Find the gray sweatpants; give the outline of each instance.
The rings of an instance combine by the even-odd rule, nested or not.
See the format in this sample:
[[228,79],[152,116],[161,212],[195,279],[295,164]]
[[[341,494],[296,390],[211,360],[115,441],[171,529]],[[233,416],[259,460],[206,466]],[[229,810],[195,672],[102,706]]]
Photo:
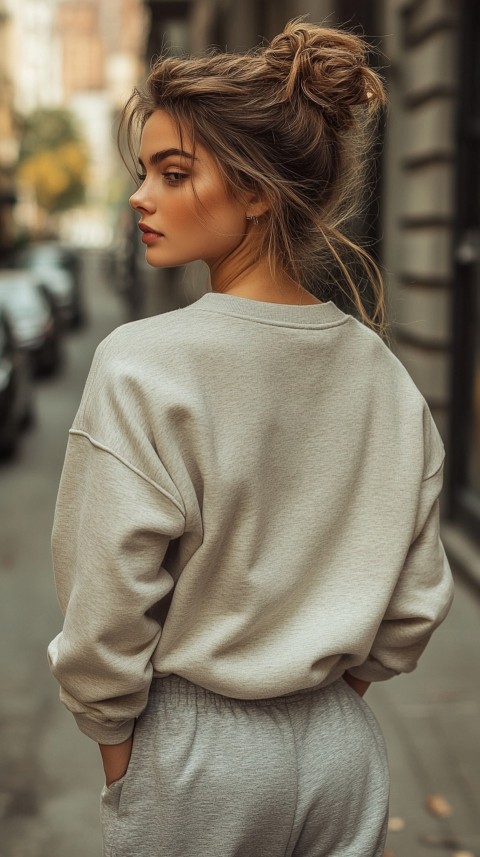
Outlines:
[[102,790],[101,805],[105,857],[341,857],[382,857],[388,810],[389,773],[384,742],[378,723],[367,703],[341,678],[328,687],[287,697],[249,701],[218,696],[177,676],[153,680],[147,707],[136,723],[131,761],[125,777]]

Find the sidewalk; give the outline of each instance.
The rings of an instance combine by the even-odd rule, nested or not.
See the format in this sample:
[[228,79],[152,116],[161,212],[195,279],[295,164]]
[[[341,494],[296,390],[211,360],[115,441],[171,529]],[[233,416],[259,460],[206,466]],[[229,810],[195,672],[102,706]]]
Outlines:
[[[456,599],[445,622],[435,633],[416,670],[412,673],[371,687],[367,698],[381,725],[387,741],[392,779],[390,809],[391,827],[403,828],[389,833],[385,857],[480,857],[480,687],[479,676],[480,598],[462,579],[456,579]],[[426,800],[433,795],[440,795],[447,803],[445,809],[451,813],[442,817],[426,809]],[[443,809],[441,800],[437,805],[437,812]]]

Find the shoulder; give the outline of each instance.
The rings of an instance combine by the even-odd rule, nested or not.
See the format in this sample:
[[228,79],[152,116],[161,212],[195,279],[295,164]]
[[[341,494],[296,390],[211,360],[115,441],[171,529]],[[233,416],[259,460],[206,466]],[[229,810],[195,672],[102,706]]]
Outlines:
[[127,376],[131,378],[137,377],[138,381],[151,375],[155,375],[157,382],[160,378],[159,368],[165,377],[178,370],[188,357],[190,344],[198,340],[199,334],[191,316],[183,308],[124,324],[116,328],[98,345],[93,359],[91,373],[94,378],[99,376],[108,377]]
[[186,307],[121,325],[105,337],[96,348],[76,418],[75,424],[94,418],[98,422],[113,414],[130,413],[136,420],[148,419],[151,408],[162,402],[168,404],[175,396],[179,386],[183,386],[191,377],[192,353],[196,342],[202,341],[202,332],[198,328],[196,320]]
[[[414,381],[407,368],[384,341],[372,330],[353,318],[354,335],[358,340],[358,348],[357,357],[360,361],[366,382],[370,385],[372,391],[372,399],[376,404],[380,413],[382,404],[385,404],[389,414],[394,417],[405,437],[423,436],[423,468],[424,478],[428,478],[441,468],[445,455],[444,444],[429,407],[427,400]],[[362,354],[365,360],[361,360]]]
[[189,325],[184,309],[177,309],[172,311],[126,323],[116,328],[100,342],[96,352],[101,356],[107,355],[111,357],[120,354],[142,351],[149,347],[156,347],[162,343],[174,341],[179,332],[186,329]]
[[380,389],[384,388],[397,395],[402,394],[422,411],[425,399],[415,383],[407,368],[395,354],[389,345],[374,331],[356,319],[352,317],[349,329],[349,335],[353,352],[358,363],[359,371],[376,386]]
[[136,355],[147,359],[150,353],[156,354],[163,353],[166,357],[171,351],[175,351],[175,356],[188,351],[189,346],[203,341],[211,327],[213,338],[218,330],[218,322],[223,320],[222,316],[215,315],[216,325],[212,323],[211,314],[197,310],[196,300],[184,307],[124,324],[112,331],[98,346],[97,352],[100,357],[104,355],[111,358],[115,356]]

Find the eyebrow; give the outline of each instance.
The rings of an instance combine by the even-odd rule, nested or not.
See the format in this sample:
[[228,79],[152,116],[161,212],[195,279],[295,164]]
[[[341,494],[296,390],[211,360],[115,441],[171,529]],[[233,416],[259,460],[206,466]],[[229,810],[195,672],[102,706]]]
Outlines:
[[[154,166],[158,164],[165,159],[172,156],[179,156],[191,159],[192,160],[196,160],[194,155],[185,151],[181,149],[175,148],[170,148],[165,150],[159,151],[152,154],[149,160],[150,166]],[[144,165],[141,159],[139,158],[139,163],[144,169]]]

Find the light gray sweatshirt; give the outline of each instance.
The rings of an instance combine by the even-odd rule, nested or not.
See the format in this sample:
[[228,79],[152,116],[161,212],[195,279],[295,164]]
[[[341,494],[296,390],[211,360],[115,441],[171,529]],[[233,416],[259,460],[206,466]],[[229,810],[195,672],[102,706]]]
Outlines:
[[439,499],[445,450],[425,401],[403,366],[376,334],[331,302],[304,306],[268,303],[211,291],[188,307],[119,327],[99,345],[69,438],[56,509],[52,542],[57,591],[65,619],[63,630],[49,645],[49,664],[61,687],[61,699],[73,713],[81,730],[100,743],[125,741],[146,703],[152,677],[174,673],[217,693],[244,699],[278,696],[331,683],[347,669],[358,678],[376,682],[413,669],[432,632],[446,615],[452,599],[452,578],[439,535]]

